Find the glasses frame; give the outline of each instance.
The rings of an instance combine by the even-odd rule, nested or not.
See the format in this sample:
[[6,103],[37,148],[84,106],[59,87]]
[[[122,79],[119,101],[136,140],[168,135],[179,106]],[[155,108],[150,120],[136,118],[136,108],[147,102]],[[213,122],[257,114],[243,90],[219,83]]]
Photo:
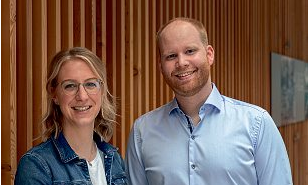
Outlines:
[[[80,85],[82,85],[84,89],[87,93],[89,95],[94,95],[98,93],[101,88],[103,81],[101,79],[95,78],[89,78],[91,79],[87,79],[85,82],[81,83],[78,82],[74,80],[65,80],[60,83],[57,84],[61,86],[60,87],[63,93],[69,96],[73,96],[77,95],[80,89]],[[86,87],[85,88],[85,84],[90,83],[88,82],[92,80],[94,80],[99,83],[98,89],[96,93],[89,93]],[[66,82],[74,82],[74,85],[75,83],[77,88],[76,92],[71,94],[66,91],[63,85]]]

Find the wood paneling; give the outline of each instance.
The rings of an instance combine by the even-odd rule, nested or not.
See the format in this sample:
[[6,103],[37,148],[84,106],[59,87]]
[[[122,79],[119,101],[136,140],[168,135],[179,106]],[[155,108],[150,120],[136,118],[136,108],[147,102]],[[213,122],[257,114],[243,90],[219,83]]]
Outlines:
[[16,15],[16,0],[12,0],[10,1],[2,1],[1,4],[1,46],[1,98],[1,140],[1,184],[12,184],[14,178],[17,161],[17,132],[16,128],[17,110],[16,83]]
[[[17,4],[17,14],[16,49],[16,74],[17,84],[16,88],[17,94],[17,155],[18,160],[29,148],[33,146],[33,126],[40,124],[33,122],[33,78],[33,45],[32,22],[33,24],[32,15],[32,0],[21,1],[21,2]],[[23,31],[18,31],[20,29]]]
[[[46,72],[48,63],[53,55],[61,49],[74,46],[84,46],[95,52],[107,64],[108,84],[113,95],[117,96],[118,104],[118,123],[115,127],[114,135],[110,142],[119,148],[120,153],[124,156],[129,132],[134,120],[140,115],[164,104],[173,98],[173,92],[165,83],[156,63],[157,56],[156,43],[156,33],[161,26],[173,17],[184,16],[195,18],[203,22],[208,31],[209,41],[215,50],[215,62],[211,71],[212,78],[222,94],[259,105],[269,111],[271,107],[270,76],[270,53],[275,52],[303,60],[308,62],[308,0],[261,0],[257,1],[249,0],[222,0],[218,1],[212,0],[115,0],[111,1],[101,0],[49,0],[45,1],[35,0],[19,1],[16,7],[16,0],[3,0],[2,5],[1,27],[2,43],[1,51],[2,97],[2,184],[9,184],[15,172],[18,159],[31,147],[40,142],[41,126],[40,122],[42,115],[46,110],[45,91]],[[279,128],[285,142],[291,163],[294,185],[303,185],[308,184],[308,120]]]

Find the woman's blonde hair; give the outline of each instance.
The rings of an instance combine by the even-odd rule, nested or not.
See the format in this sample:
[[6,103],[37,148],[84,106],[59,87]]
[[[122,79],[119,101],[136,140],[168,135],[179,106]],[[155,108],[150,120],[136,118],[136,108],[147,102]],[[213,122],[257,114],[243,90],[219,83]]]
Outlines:
[[53,101],[53,98],[58,82],[57,80],[59,72],[63,64],[67,61],[71,59],[77,58],[82,60],[87,63],[92,70],[98,77],[102,82],[101,93],[102,97],[102,103],[100,111],[95,119],[94,127],[94,131],[100,135],[101,139],[108,141],[111,137],[113,133],[113,127],[115,122],[116,116],[116,111],[115,98],[109,93],[107,85],[106,66],[105,62],[102,62],[101,59],[88,49],[80,47],[75,47],[70,49],[61,51],[56,54],[53,58],[48,68],[47,81],[46,88],[48,96],[47,99],[47,111],[43,119],[44,132],[42,138],[44,142],[54,134],[56,138],[62,130],[62,118],[63,116],[59,106]]

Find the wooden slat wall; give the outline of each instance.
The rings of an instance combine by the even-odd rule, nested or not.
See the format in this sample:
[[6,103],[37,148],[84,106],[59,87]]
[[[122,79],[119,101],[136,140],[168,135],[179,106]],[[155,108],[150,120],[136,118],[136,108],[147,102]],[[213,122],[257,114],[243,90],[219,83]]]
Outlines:
[[2,1],[1,4],[2,9],[1,10],[1,69],[1,120],[1,184],[12,184],[12,180],[14,177],[15,171],[17,164],[17,159],[16,152],[17,148],[16,143],[17,136],[16,125],[17,112],[16,81],[16,30],[16,0],[12,0],[10,1]]
[[[20,157],[31,147],[39,143],[41,130],[40,120],[46,109],[45,94],[44,90],[47,66],[54,53],[64,48],[75,46],[85,46],[99,55],[107,65],[109,87],[111,91],[118,99],[118,124],[115,128],[114,136],[110,142],[119,147],[121,153],[124,157],[129,132],[134,120],[140,115],[164,104],[173,98],[173,93],[165,83],[157,67],[156,61],[157,55],[155,39],[155,35],[160,26],[173,17],[184,16],[195,18],[203,22],[208,31],[209,41],[214,47],[216,55],[214,65],[212,69],[212,79],[223,94],[261,106],[270,111],[270,52],[276,52],[303,60],[308,62],[308,0],[261,0],[257,1],[249,0],[206,0],[114,0],[110,1],[102,0],[27,0],[23,1],[9,0],[2,0],[1,52],[2,114],[1,120],[2,124],[1,136],[2,152],[2,184],[12,184],[17,162]],[[279,128],[285,142],[291,163],[294,185],[303,185],[308,184],[308,120]]]

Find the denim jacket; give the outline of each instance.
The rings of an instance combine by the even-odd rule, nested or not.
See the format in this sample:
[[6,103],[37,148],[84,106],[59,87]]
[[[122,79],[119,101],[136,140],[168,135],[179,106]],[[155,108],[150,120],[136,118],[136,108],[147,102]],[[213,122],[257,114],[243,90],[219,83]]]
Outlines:
[[[33,185],[42,184],[46,185],[51,184],[55,185],[60,184],[83,185],[92,185],[86,161],[87,160],[79,158],[69,145],[62,132],[61,131],[58,138],[52,137],[45,142],[31,149],[20,159],[17,170],[14,185]],[[127,185],[127,179],[125,173],[125,167],[123,161],[116,148],[105,142],[101,142],[100,137],[96,134],[94,134],[94,139],[100,152],[102,160],[104,160],[105,172],[107,183],[109,185]]]

